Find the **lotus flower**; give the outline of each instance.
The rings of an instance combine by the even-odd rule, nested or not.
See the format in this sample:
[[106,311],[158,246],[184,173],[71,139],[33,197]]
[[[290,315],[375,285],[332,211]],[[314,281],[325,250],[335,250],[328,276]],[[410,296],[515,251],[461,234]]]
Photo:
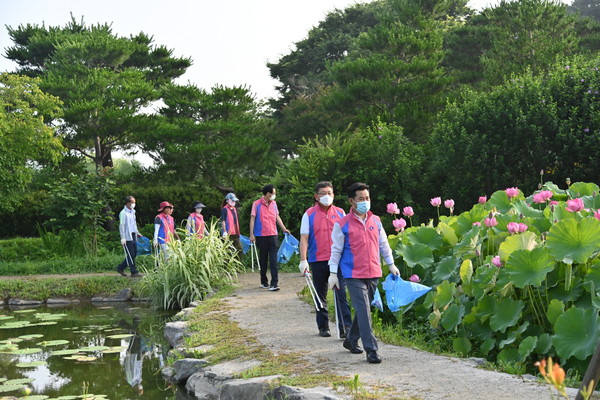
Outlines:
[[397,232],[399,231],[403,231],[406,226],[407,222],[403,218],[399,218],[392,221],[394,227]]
[[441,204],[441,197],[435,197],[430,200],[430,204],[435,207],[439,207]]
[[414,215],[414,211],[413,211],[412,207],[408,206],[403,208],[402,212],[404,216],[411,217]]
[[498,223],[495,217],[489,217],[484,219],[484,224],[489,228],[496,226]]
[[519,226],[519,233],[521,233],[527,231],[528,227],[525,223],[520,223],[518,224]]
[[519,189],[516,187],[513,187],[505,189],[505,191],[509,199],[511,199],[515,197],[519,194]]
[[413,282],[417,283],[421,281],[420,277],[418,275],[414,274],[411,277],[410,275],[409,281],[412,282]]
[[480,227],[481,226],[481,222],[477,221],[476,222],[472,222],[474,223],[471,225],[476,226]]
[[570,212],[577,212],[581,211],[584,207],[584,204],[582,199],[581,198],[577,198],[575,199],[567,200],[567,203],[566,210]]
[[598,220],[600,220],[600,209],[594,212],[594,217]]
[[498,255],[494,257],[493,257],[492,261],[491,261],[493,265],[494,265],[499,268],[502,267],[502,263],[499,256]]
[[481,204],[485,204],[487,201],[487,196],[480,196],[478,199],[478,203]]
[[399,214],[400,212],[400,211],[396,203],[388,203],[387,206],[387,213],[392,214]]
[[454,200],[453,199],[449,199],[444,201],[444,206],[449,209],[453,209],[455,204]]
[[551,201],[550,200],[549,205],[553,206],[557,206],[559,204],[558,201]]
[[533,195],[533,201],[538,204],[547,202],[553,195],[553,191],[542,191],[537,193]]
[[518,223],[514,222],[511,222],[507,224],[507,229],[510,234],[514,234],[519,232],[519,227]]

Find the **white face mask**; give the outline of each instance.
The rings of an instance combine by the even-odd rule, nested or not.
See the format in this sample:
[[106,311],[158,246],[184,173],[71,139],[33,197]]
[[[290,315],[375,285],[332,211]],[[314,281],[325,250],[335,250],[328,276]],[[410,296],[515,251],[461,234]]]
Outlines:
[[131,209],[135,209],[136,203],[131,203],[130,206]]
[[195,209],[196,213],[200,214],[202,212],[202,208],[197,208]]
[[227,199],[227,204],[232,207],[234,207],[236,203],[236,202],[230,199],[228,201]]
[[272,194],[270,198],[271,201],[275,200],[276,196],[275,194]]
[[322,205],[326,206],[330,206],[333,202],[333,197],[329,195],[325,195],[321,197],[320,197],[319,201]]

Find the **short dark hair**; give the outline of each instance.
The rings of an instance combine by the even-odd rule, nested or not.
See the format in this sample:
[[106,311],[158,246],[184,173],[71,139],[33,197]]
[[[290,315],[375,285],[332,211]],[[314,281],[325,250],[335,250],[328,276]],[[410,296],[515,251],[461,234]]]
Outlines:
[[274,185],[270,184],[269,185],[265,185],[262,189],[262,191],[263,195],[266,195],[268,193],[273,193]]
[[125,199],[126,203],[131,203],[133,199],[134,200],[135,200],[134,196],[130,195],[128,196],[126,196]]
[[327,181],[322,181],[318,183],[317,184],[315,188],[315,193],[317,193],[319,192],[321,188],[326,188],[328,187],[333,189],[333,186],[331,182]]
[[353,198],[356,196],[356,192],[359,191],[365,190],[369,190],[369,186],[364,183],[359,182],[352,184],[348,189],[348,198]]

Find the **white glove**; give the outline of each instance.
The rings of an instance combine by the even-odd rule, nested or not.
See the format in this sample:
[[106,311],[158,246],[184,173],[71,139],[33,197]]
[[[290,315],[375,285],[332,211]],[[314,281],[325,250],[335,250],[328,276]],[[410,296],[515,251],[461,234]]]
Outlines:
[[309,265],[307,261],[305,260],[301,261],[300,260],[299,267],[300,273],[303,275],[308,274],[306,273],[310,274]]
[[122,238],[121,241],[121,245],[124,246],[126,245],[126,239]]
[[228,235],[227,232],[223,232],[222,236],[223,238],[227,238]]
[[339,280],[337,276],[337,274],[330,274],[328,281],[329,290],[330,289],[335,289],[333,288],[339,289]]
[[153,240],[153,245],[154,247],[158,247],[158,240],[156,239]]
[[390,274],[392,274],[398,276],[400,275],[400,273],[398,269],[395,265],[389,265],[389,270]]

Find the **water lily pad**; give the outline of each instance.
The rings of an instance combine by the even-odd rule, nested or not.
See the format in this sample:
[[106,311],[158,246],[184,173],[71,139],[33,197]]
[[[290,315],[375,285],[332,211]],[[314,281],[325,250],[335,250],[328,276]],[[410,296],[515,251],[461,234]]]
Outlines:
[[32,326],[31,322],[27,321],[15,321],[13,322],[8,322],[1,325],[0,324],[0,329],[15,329],[24,327],[28,326]]
[[59,320],[67,316],[67,314],[61,314],[43,313],[38,313],[34,316],[38,319],[43,320]]
[[22,310],[18,310],[14,311],[14,313],[23,314],[28,313],[32,313],[36,311],[36,309],[24,309]]
[[78,396],[72,395],[69,395],[65,396],[61,396],[55,399],[58,400],[74,400],[82,397]]
[[3,344],[10,344],[19,343],[23,341],[23,339],[19,338],[11,338],[4,340],[0,341],[0,345]]
[[0,321],[9,319],[13,319],[14,317],[15,316],[5,315],[0,315]]
[[6,385],[25,385],[34,381],[34,379],[32,378],[20,378],[18,379],[14,379],[8,380],[3,383]]
[[122,339],[132,337],[135,335],[133,334],[120,334],[116,335],[110,335],[105,338],[116,339]]
[[45,361],[32,361],[30,362],[21,362],[16,364],[16,367],[21,368],[31,368],[45,365],[48,363]]
[[30,396],[23,397],[18,400],[44,400],[49,399],[49,396],[45,395],[28,395]]
[[52,351],[50,355],[53,356],[66,355],[70,355],[75,354],[80,352],[80,350],[78,349],[65,349],[63,350],[58,350]]
[[41,338],[45,335],[41,334],[31,334],[27,335],[22,335],[17,338],[19,338],[25,340],[29,340],[39,338]]
[[110,348],[107,346],[86,346],[88,347],[83,347],[79,348],[79,351],[85,352],[89,352],[102,351]]
[[40,346],[48,347],[51,346],[56,346],[68,344],[70,342],[67,340],[52,340],[50,341],[46,341],[38,342],[37,345]]
[[0,393],[4,393],[14,391],[16,391],[21,389],[26,386],[24,385],[9,385],[3,384],[5,385],[0,385]]
[[41,322],[29,325],[30,326],[43,326],[54,325],[58,323],[55,321],[43,321],[45,322]]
[[81,355],[73,355],[71,356],[63,357],[63,359],[79,361],[80,362],[89,362],[97,360],[97,357]]

